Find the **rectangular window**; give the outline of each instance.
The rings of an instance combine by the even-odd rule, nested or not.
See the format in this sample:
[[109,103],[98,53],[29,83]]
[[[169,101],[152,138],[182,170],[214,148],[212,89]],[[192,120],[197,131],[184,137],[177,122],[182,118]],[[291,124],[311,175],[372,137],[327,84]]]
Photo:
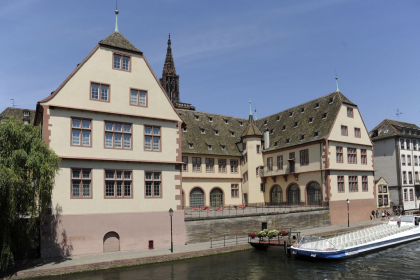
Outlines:
[[183,172],[187,172],[188,170],[188,158],[187,156],[183,156],[182,159],[183,162],[182,169]]
[[150,151],[161,151],[161,128],[156,126],[145,126],[144,132],[145,136],[145,150]]
[[407,165],[410,166],[411,166],[411,155],[407,155]]
[[145,174],[145,197],[148,198],[157,198],[162,197],[162,173],[159,171],[146,171]]
[[226,168],[227,162],[226,164],[226,159],[218,159],[218,169],[219,173],[226,173]]
[[406,164],[405,155],[401,155],[401,164],[405,166]]
[[266,184],[262,183],[260,185],[260,190],[261,192],[265,192],[265,185]]
[[402,151],[405,147],[405,143],[404,139],[400,139],[400,148]]
[[338,192],[345,192],[344,183],[344,176],[337,176],[338,188]]
[[238,173],[238,160],[230,160],[230,169],[231,173]]
[[119,54],[114,53],[113,56],[113,68],[116,69],[127,71],[130,71],[130,56]]
[[414,156],[414,165],[417,166],[418,166],[418,156]]
[[404,200],[407,201],[408,201],[407,189],[404,189]]
[[348,106],[347,111],[347,117],[352,118],[354,117],[353,112],[353,108],[349,108]]
[[283,168],[283,155],[279,155],[278,157],[277,155],[277,168],[278,170],[282,170]]
[[364,192],[368,191],[368,177],[366,176],[362,176],[362,191],[366,191]]
[[348,136],[348,130],[347,126],[343,126],[342,124],[341,129],[341,135],[344,136]]
[[412,173],[410,170],[408,173],[408,180],[409,184],[412,184],[413,183],[412,178]]
[[105,198],[132,198],[132,171],[120,170],[105,170]]
[[261,146],[260,145],[256,145],[256,148],[257,154],[260,154],[261,150]]
[[383,185],[379,185],[378,188],[378,193],[382,193],[383,191]]
[[356,164],[357,162],[357,153],[356,148],[347,148],[348,154],[348,163],[351,164]]
[[406,149],[409,150],[410,150],[410,140],[408,139],[406,139]]
[[417,140],[413,140],[413,150],[417,150]]
[[105,148],[128,149],[132,149],[132,125],[125,123],[117,123],[105,121]]
[[272,171],[273,169],[273,159],[274,158],[271,157],[267,158],[267,165],[268,171]]
[[361,138],[361,132],[360,128],[354,128],[354,136],[357,138]]
[[247,182],[248,180],[248,171],[246,171],[243,175],[243,183]]
[[71,171],[71,198],[92,198],[91,169],[84,169],[72,168]]
[[415,183],[418,184],[419,182],[419,172],[417,171],[415,171]]
[[90,99],[95,100],[109,102],[110,98],[110,85],[106,84],[96,83],[91,82],[91,92]]
[[410,201],[413,201],[414,199],[414,194],[413,189],[411,189],[409,190],[410,196]]
[[348,176],[349,182],[349,192],[358,192],[358,180],[357,176]]
[[215,172],[214,171],[214,159],[212,158],[206,158],[205,160],[206,168],[206,172],[211,173]]
[[366,149],[361,149],[361,164],[362,164],[366,165],[367,163],[367,153]]
[[193,169],[192,172],[201,172],[201,158],[199,158],[193,157],[192,160]]
[[404,171],[402,172],[403,176],[403,184],[407,184],[407,180],[406,171]]
[[384,205],[388,205],[389,203],[388,199],[388,195],[384,195],[383,199],[384,201]]
[[300,163],[301,167],[303,165],[308,165],[309,163],[309,154],[308,149],[304,149],[306,150],[301,150],[300,153]]
[[239,185],[237,184],[231,184],[231,197],[234,198],[238,198],[239,196]]
[[72,134],[71,145],[76,146],[92,147],[91,146],[91,133],[92,129],[91,124],[91,120],[86,119],[72,118],[71,121],[72,130]]
[[336,162],[339,163],[343,163],[343,147],[337,146],[336,149]]
[[147,107],[147,91],[134,89],[131,89],[130,92],[130,105],[136,106]]

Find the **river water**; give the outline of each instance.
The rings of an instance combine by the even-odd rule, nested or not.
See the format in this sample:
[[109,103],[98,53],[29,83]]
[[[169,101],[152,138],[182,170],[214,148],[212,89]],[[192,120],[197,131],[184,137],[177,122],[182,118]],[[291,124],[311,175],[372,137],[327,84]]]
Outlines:
[[161,280],[182,280],[186,279],[201,280],[234,280],[245,279],[249,280],[292,279],[306,280],[317,279],[399,279],[420,279],[420,241],[416,241],[368,254],[361,255],[348,259],[336,261],[318,261],[285,256],[282,248],[271,248],[266,251],[251,250],[186,260],[124,268],[72,274],[62,276],[37,279],[82,280],[129,280],[134,279]]

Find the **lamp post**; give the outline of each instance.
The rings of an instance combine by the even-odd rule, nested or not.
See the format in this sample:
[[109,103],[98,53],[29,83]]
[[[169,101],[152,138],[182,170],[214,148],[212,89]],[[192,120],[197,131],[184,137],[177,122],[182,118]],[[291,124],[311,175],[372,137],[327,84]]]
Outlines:
[[173,210],[171,207],[169,210],[170,221],[172,222],[170,222],[171,226],[171,253],[173,253],[173,239],[172,224]]
[[349,205],[350,201],[351,200],[347,199],[347,203],[348,213],[348,228],[349,226]]

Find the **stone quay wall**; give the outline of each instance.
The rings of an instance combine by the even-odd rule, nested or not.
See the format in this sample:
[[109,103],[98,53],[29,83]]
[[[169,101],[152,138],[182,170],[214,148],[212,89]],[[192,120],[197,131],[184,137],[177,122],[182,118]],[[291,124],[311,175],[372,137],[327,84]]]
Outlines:
[[298,231],[309,228],[331,226],[329,210],[318,210],[316,211],[310,211],[291,213],[275,213],[241,216],[189,218],[185,218],[186,234],[186,243],[190,244],[210,241],[210,238],[216,239],[225,237],[232,238],[233,236],[244,237],[250,232],[257,232],[261,230],[265,222],[268,229],[284,230],[292,228],[292,231]]

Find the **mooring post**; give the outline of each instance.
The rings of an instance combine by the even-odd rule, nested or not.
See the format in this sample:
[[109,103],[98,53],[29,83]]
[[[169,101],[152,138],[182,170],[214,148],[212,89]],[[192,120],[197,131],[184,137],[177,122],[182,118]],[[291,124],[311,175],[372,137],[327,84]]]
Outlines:
[[212,248],[212,238],[210,238],[210,242],[211,244],[210,248]]
[[288,243],[286,239],[284,242],[284,249],[285,255],[288,255]]

